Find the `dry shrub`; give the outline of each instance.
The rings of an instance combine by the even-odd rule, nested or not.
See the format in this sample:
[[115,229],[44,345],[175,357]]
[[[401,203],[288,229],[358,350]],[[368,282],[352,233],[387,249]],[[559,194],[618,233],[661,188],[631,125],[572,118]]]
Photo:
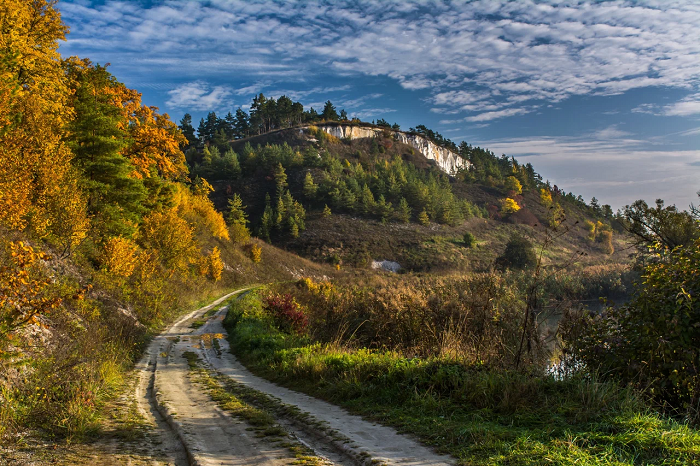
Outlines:
[[296,295],[300,303],[308,310],[311,336],[316,340],[360,347],[395,350],[409,356],[451,356],[469,364],[487,364],[493,366],[507,366],[513,362],[513,356],[519,343],[519,327],[524,306],[517,294],[501,275],[496,273],[454,278],[377,278],[372,287],[340,287],[325,283],[315,283],[307,278],[297,283]]

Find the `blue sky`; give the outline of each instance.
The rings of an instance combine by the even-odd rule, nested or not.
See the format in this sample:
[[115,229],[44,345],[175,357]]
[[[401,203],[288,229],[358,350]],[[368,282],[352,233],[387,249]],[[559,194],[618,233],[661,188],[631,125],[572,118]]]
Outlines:
[[458,142],[462,140],[532,163],[537,171],[563,189],[619,207],[641,198],[651,202],[660,197],[683,208],[698,201],[700,182],[700,2],[667,0],[638,2],[530,1],[483,0],[470,2],[362,0],[352,2],[308,1],[62,1],[57,4],[71,32],[59,50],[65,56],[78,55],[102,64],[111,62],[110,70],[121,81],[143,93],[145,103],[159,107],[177,121],[188,111],[197,120],[213,109],[219,115],[248,105],[258,91],[274,98],[284,94],[318,110],[327,99],[364,120],[383,118],[407,128],[421,123]]

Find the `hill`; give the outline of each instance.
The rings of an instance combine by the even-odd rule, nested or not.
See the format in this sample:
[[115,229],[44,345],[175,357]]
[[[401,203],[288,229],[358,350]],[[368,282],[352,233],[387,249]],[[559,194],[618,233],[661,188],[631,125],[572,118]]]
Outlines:
[[[218,209],[225,211],[230,197],[238,193],[246,206],[255,232],[278,245],[319,262],[341,263],[366,268],[375,260],[397,261],[405,270],[441,272],[483,270],[493,263],[513,233],[531,236],[535,241],[553,227],[568,232],[559,236],[546,255],[548,263],[565,262],[577,251],[586,253],[575,262],[584,265],[628,261],[627,243],[615,218],[587,205],[577,198],[541,181],[531,167],[519,165],[514,159],[498,159],[491,154],[489,162],[504,164],[509,175],[498,180],[478,156],[472,161],[445,148],[442,155],[463,160],[456,171],[454,162],[441,165],[417,151],[421,144],[407,144],[397,131],[357,124],[353,126],[335,122],[280,130],[231,142],[223,146],[210,145],[204,148],[199,162],[193,161],[192,172],[208,179],[215,188],[212,198]],[[263,226],[263,218],[277,217],[278,204],[284,209],[291,201],[282,199],[288,189],[290,198],[304,207],[303,227],[291,235],[289,226],[270,222]],[[465,248],[462,240],[466,232],[476,235],[476,247]],[[236,168],[228,174],[222,162],[224,157],[235,158]],[[275,180],[284,175],[284,186],[280,192]],[[504,202],[511,197],[514,206],[504,209]],[[419,217],[424,211],[428,219],[421,224]],[[489,153],[466,146],[465,151]],[[606,245],[602,240],[602,235],[610,235]],[[435,157],[436,150],[428,150],[429,156]],[[346,134],[342,140],[332,134]]]

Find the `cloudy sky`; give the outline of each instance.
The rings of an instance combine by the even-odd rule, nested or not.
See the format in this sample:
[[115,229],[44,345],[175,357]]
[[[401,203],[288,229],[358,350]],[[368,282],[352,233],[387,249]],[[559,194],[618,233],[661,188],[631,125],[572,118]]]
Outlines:
[[405,128],[422,123],[457,142],[464,141],[532,163],[545,178],[588,199],[594,196],[616,208],[640,198],[652,201],[660,197],[683,208],[697,202],[700,182],[700,2],[667,0],[649,1],[454,1],[356,0],[352,2],[310,1],[120,1],[62,0],[58,6],[71,31],[60,53],[91,58],[95,62],[108,64],[118,79],[143,93],[145,103],[158,106],[178,121],[186,111],[197,120],[211,110],[220,114],[247,107],[255,93],[276,97],[284,94],[318,110],[327,99],[366,121],[382,117]]

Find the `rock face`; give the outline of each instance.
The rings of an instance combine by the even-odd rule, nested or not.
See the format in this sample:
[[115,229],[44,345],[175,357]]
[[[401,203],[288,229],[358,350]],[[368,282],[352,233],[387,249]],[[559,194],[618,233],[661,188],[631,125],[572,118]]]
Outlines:
[[[468,168],[470,163],[458,155],[451,151],[435,144],[431,141],[421,136],[397,131],[390,131],[395,139],[414,148],[428,159],[435,161],[438,167],[448,174],[453,175],[461,168]],[[353,139],[378,137],[384,130],[378,128],[374,128],[346,125],[322,125],[317,128],[340,139],[344,138]]]

